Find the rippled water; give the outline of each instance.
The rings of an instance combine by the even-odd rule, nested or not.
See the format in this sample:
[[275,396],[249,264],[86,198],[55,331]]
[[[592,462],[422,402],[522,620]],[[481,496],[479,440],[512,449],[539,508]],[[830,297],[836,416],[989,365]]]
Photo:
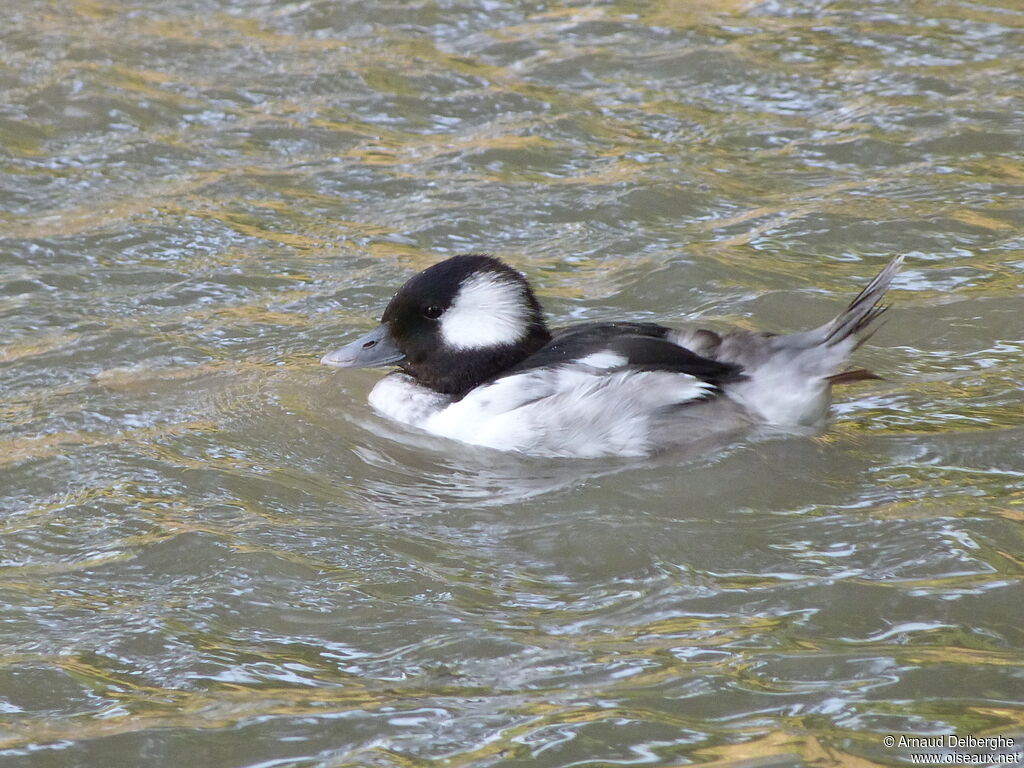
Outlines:
[[[0,505],[0,762],[5,766],[322,766],[892,765],[908,758],[881,741],[886,733],[1024,735],[1024,455],[1024,10],[1017,0],[880,2],[635,0],[589,4],[220,0],[5,0],[0,16]],[[627,317],[792,331],[825,321],[896,252],[908,253],[887,325],[858,358],[887,377],[841,390],[827,435],[744,444],[702,460],[551,462],[485,452],[418,436],[374,417],[364,400],[379,372],[324,370],[317,356],[371,327],[397,283],[440,257],[469,250],[493,251],[528,273],[555,321]]]

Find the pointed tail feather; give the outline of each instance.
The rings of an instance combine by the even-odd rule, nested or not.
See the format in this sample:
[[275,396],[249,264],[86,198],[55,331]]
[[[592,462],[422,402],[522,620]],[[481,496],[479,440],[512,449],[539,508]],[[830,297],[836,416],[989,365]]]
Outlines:
[[832,385],[849,383],[867,380],[882,380],[883,377],[867,369],[860,368],[849,370],[834,374],[825,377]]
[[901,255],[894,258],[853,300],[847,308],[827,326],[825,344],[833,346],[851,337],[855,338],[855,348],[864,343],[870,336],[869,328],[889,307],[879,303],[889,288],[893,279],[903,264],[905,258]]

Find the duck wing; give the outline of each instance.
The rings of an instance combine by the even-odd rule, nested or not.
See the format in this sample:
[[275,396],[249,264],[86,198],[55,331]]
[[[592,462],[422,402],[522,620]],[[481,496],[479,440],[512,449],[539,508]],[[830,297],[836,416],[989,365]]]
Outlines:
[[570,327],[557,332],[548,344],[512,368],[502,373],[501,378],[549,367],[583,367],[606,373],[629,371],[644,372],[663,372],[689,375],[716,388],[742,378],[742,366],[735,363],[710,359],[670,340],[671,329],[652,323],[589,323]]

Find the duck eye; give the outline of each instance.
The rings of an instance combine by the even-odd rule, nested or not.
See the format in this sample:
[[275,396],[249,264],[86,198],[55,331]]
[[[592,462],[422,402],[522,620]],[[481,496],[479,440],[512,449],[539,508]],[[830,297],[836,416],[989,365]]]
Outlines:
[[439,307],[435,306],[430,306],[423,310],[424,316],[430,319],[437,319],[443,313],[443,309]]

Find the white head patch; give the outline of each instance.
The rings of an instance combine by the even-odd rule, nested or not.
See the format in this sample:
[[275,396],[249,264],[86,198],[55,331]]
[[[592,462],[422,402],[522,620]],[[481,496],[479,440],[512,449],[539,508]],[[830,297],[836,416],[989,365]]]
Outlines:
[[507,276],[492,272],[479,272],[471,275],[463,281],[451,305],[441,317],[440,324],[441,335],[447,346],[459,350],[478,349],[516,343],[527,334],[530,308],[525,298],[522,285]]

